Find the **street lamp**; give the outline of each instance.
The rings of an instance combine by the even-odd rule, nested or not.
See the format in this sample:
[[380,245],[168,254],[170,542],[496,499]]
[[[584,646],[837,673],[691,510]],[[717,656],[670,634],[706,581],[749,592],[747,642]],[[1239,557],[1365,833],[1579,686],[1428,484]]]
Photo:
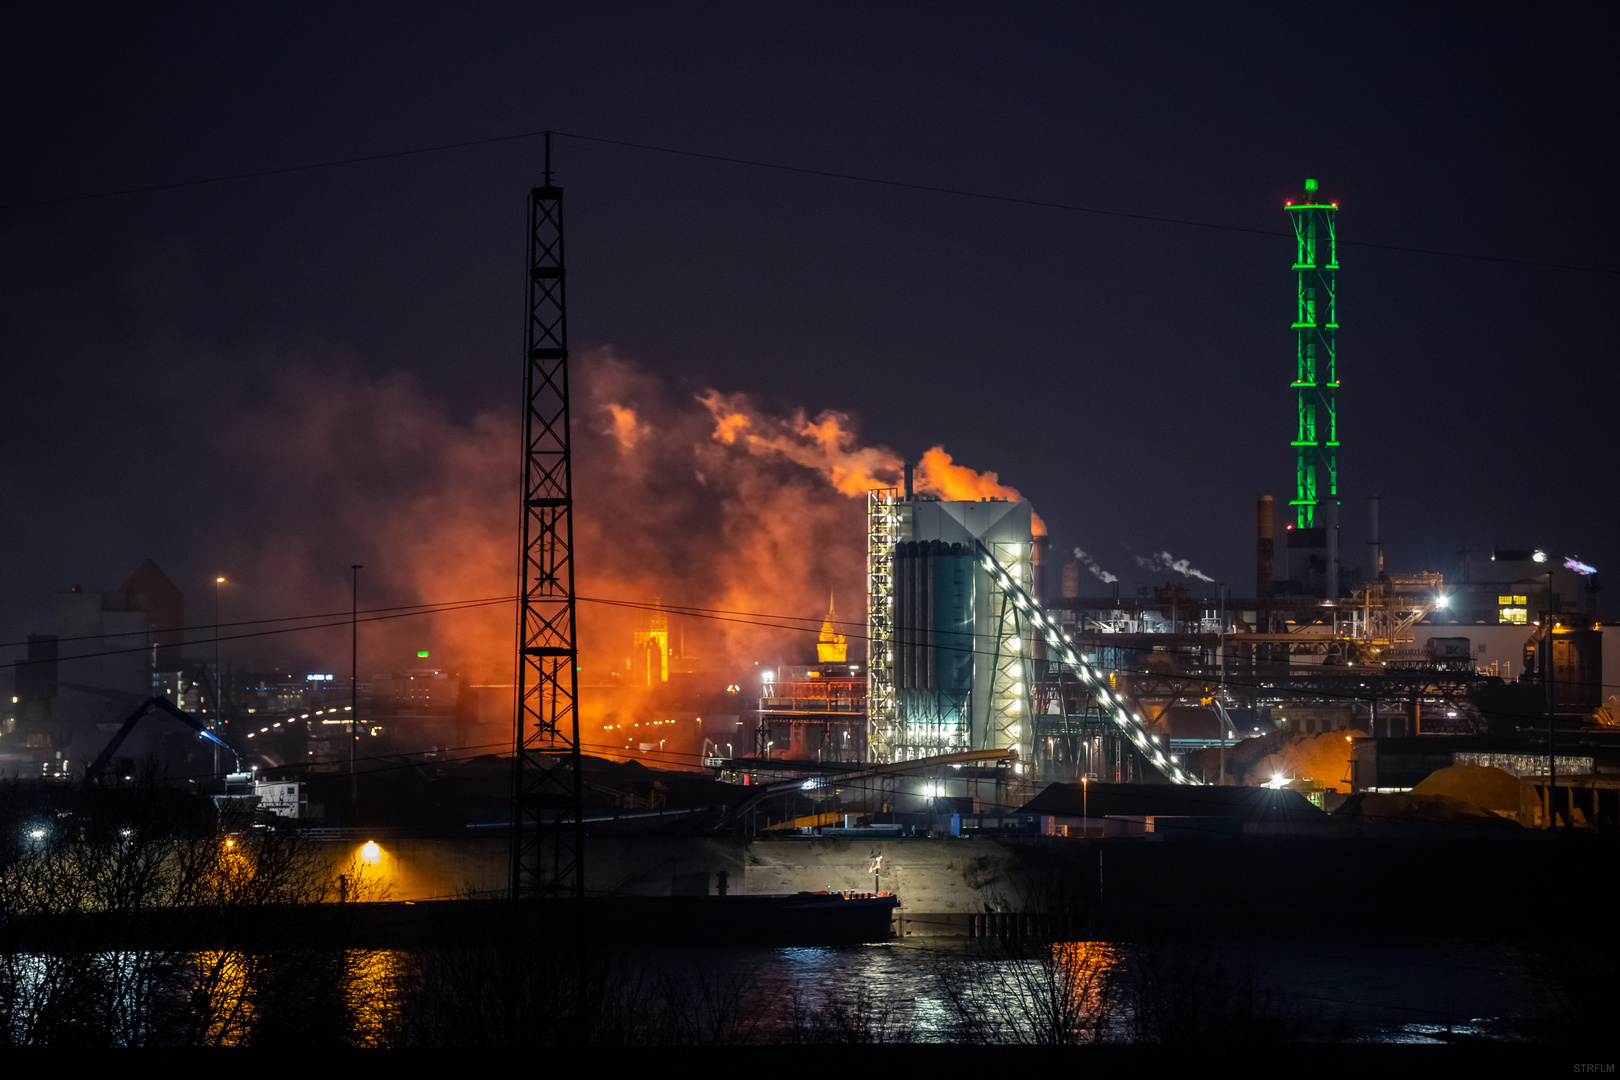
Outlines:
[[1224,785],[1226,777],[1226,721],[1224,709],[1225,669],[1225,637],[1226,631],[1224,605],[1226,596],[1224,584],[1216,584],[1220,601],[1219,624],[1219,687],[1216,712],[1220,731],[1220,753],[1219,784]]
[[[214,594],[214,650],[215,654],[214,677],[214,725],[217,729],[223,725],[223,683],[221,661],[220,622],[220,587],[227,579],[223,576],[216,576]],[[219,752],[217,744],[214,748],[214,774],[217,778],[219,771]]]
[[351,781],[351,803],[358,811],[358,784],[356,770],[356,750],[358,710],[357,681],[357,619],[358,571],[364,567],[359,564],[352,564],[351,613],[351,698],[349,732],[349,749]]
[[[1557,830],[1556,805],[1556,785],[1555,726],[1556,699],[1555,672],[1553,661],[1553,634],[1555,625],[1553,591],[1553,571],[1550,567],[1547,572],[1547,591],[1546,614],[1544,618],[1541,664],[1545,685],[1548,726],[1548,756],[1549,772],[1547,794],[1547,826],[1549,830]],[[1544,554],[1537,551],[1537,561],[1544,561]]]

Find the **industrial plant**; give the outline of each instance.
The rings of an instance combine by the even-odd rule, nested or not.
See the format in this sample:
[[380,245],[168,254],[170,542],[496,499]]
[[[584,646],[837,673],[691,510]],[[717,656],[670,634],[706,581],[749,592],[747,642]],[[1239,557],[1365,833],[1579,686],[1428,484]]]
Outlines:
[[[1369,538],[1359,559],[1341,544],[1338,206],[1311,181],[1283,207],[1293,233],[1288,366],[1295,418],[1286,458],[1295,481],[1286,499],[1263,493],[1254,503],[1254,586],[1234,589],[1165,556],[1150,564],[1170,579],[1127,592],[1084,551],[1057,554],[1033,506],[1013,491],[961,500],[916,483],[913,463],[865,485],[864,620],[840,619],[836,592],[818,629],[808,623],[798,655],[746,671],[706,662],[686,648],[687,610],[644,597],[622,669],[580,673],[573,578],[561,190],[547,183],[531,199],[522,612],[516,683],[470,681],[424,649],[384,673],[228,670],[219,663],[219,578],[214,587],[214,655],[184,655],[181,591],[149,559],[116,591],[64,591],[56,625],[31,637],[0,732],[0,770],[14,777],[68,781],[103,753],[110,733],[148,698],[162,698],[196,720],[210,740],[225,735],[244,764],[233,789],[259,788],[278,813],[354,825],[358,811],[340,792],[311,799],[308,792],[363,762],[416,753],[442,763],[506,748],[515,753],[513,888],[550,894],[567,885],[589,798],[582,753],[701,773],[748,790],[747,830],[803,820],[903,824],[908,834],[942,835],[976,815],[1013,812],[1053,783],[1288,786],[1326,812],[1368,795],[1408,795],[1438,769],[1488,766],[1516,790],[1485,809],[1527,827],[1598,827],[1618,819],[1616,699],[1604,685],[1620,635],[1603,633],[1596,570],[1571,555],[1524,546],[1460,555],[1455,568],[1395,572],[1385,566],[1377,494],[1357,495]],[[151,754],[217,785],[228,771],[216,746],[147,713],[120,761]],[[746,826],[730,809],[702,827],[726,833]],[[617,806],[654,803],[651,784],[644,795],[612,795]],[[581,708],[608,720],[580,735]],[[541,849],[564,854],[536,878]]]
[[[1030,500],[977,474],[971,499],[909,462],[838,488],[865,505],[861,596],[831,594],[824,614],[728,611],[682,605],[659,595],[581,598],[575,576],[594,551],[579,542],[569,395],[562,194],[549,175],[530,195],[518,615],[512,680],[475,680],[427,648],[362,674],[357,575],[347,627],[350,653],[315,671],[229,669],[221,662],[218,577],[210,635],[185,642],[181,591],[149,560],[117,590],[63,592],[57,625],[30,638],[0,730],[0,772],[47,789],[134,790],[160,766],[235,836],[294,834],[313,839],[338,868],[341,901],[382,895],[409,905],[514,905],[553,929],[613,925],[615,940],[785,944],[915,938],[1143,940],[1196,927],[1213,910],[1227,932],[1274,932],[1267,882],[1282,872],[1346,881],[1340,901],[1358,910],[1386,903],[1379,861],[1420,841],[1443,873],[1405,883],[1408,902],[1489,935],[1531,901],[1533,873],[1483,885],[1505,849],[1547,871],[1620,820],[1620,725],[1603,674],[1620,668],[1597,607],[1598,573],[1574,555],[1525,545],[1460,557],[1456,568],[1399,571],[1386,567],[1376,493],[1356,494],[1370,536],[1359,558],[1341,544],[1337,206],[1311,181],[1282,209],[1292,224],[1291,358],[1277,365],[1298,413],[1289,447],[1276,449],[1295,477],[1287,496],[1256,493],[1253,588],[1220,584],[1165,552],[1138,563],[1168,579],[1127,592],[1083,550],[1059,553]],[[796,633],[790,653],[744,665],[689,649],[686,628],[707,617]],[[622,641],[588,643],[611,663],[583,665],[578,607],[592,601],[634,612]],[[413,943],[411,921],[378,900],[374,940]]]

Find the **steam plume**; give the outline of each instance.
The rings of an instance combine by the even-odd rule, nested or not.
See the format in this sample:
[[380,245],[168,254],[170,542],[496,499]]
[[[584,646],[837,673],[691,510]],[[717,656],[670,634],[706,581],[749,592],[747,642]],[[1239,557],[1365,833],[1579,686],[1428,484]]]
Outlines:
[[1105,584],[1113,584],[1119,580],[1117,576],[1112,573],[1101,568],[1094,558],[1080,548],[1076,546],[1073,550],[1075,558],[1081,562],[1098,580]]
[[1193,567],[1188,559],[1178,559],[1165,550],[1148,556],[1135,555],[1135,560],[1139,567],[1150,572],[1158,572],[1169,571],[1205,582],[1214,582],[1213,578]]

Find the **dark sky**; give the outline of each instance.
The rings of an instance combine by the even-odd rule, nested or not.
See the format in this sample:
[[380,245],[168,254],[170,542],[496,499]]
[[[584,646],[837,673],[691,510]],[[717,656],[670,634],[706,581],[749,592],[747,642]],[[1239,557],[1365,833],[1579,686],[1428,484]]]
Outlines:
[[[0,41],[4,128],[0,202],[14,204],[548,129],[895,180],[1267,230],[1288,228],[1282,205],[1310,175],[1340,204],[1344,239],[1609,270],[1599,273],[1347,246],[1340,257],[1341,459],[1347,562],[1360,561],[1364,497],[1380,493],[1391,568],[1455,571],[1457,550],[1535,544],[1609,569],[1620,560],[1615,478],[1616,134],[1610,24],[1600,6],[965,4],[381,4],[60,7],[8,16]],[[1251,592],[1253,499],[1291,494],[1292,250],[1287,239],[906,191],[561,139],[555,166],[567,193],[571,333],[577,356],[606,346],[686,398],[707,388],[749,393],[768,408],[847,411],[865,439],[914,457],[935,443],[1025,492],[1050,525],[1059,552],[1078,544],[1132,583],[1133,555],[1164,551]],[[286,401],[289,370],[312,404],[388,386],[451,426],[519,410],[524,197],[541,176],[538,139],[305,172],[0,212],[0,355],[4,359],[3,641],[44,626],[61,587],[112,587],[149,555],[203,608],[213,577],[277,545],[312,542],[330,564],[330,604],[259,579],[241,611],[347,605],[348,563],[387,559],[388,536],[322,538],[346,484],[394,483],[361,441],[300,486],[273,480],[283,452],[263,401]]]

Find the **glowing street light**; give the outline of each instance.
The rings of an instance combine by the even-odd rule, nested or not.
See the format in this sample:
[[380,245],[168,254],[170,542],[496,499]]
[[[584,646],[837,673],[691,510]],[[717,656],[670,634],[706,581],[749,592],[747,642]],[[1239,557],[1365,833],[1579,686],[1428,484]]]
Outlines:
[[[214,594],[214,649],[215,655],[214,678],[214,727],[220,727],[223,722],[223,683],[220,644],[220,588],[226,581],[225,576],[216,576]],[[214,776],[219,776],[219,751],[216,745],[213,752],[214,762]]]

